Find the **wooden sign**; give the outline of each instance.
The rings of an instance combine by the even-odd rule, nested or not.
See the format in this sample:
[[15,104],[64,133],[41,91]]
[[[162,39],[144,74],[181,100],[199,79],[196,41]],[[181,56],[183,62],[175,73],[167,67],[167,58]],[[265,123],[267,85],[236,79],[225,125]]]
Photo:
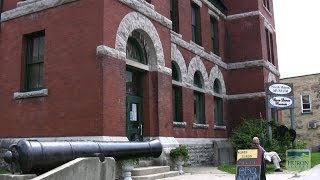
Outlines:
[[261,152],[257,149],[243,149],[237,151],[237,160],[236,175],[235,179],[238,180],[261,180],[262,174],[264,177],[265,173],[263,169],[263,173],[261,168],[262,160],[262,156]]

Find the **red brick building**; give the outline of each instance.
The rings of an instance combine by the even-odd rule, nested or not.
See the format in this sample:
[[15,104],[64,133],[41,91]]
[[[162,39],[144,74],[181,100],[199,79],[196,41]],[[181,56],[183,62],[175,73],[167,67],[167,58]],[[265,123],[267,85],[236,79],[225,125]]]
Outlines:
[[136,0],[1,0],[0,59],[0,117],[1,121],[0,137],[5,138],[36,137],[76,137],[100,139],[135,140],[158,138],[165,144],[188,143],[192,142],[212,146],[212,141],[221,138],[227,138],[230,131],[246,118],[258,117],[260,113],[265,114],[265,102],[264,83],[278,79],[279,75],[278,69],[274,20],[272,0],[154,0],[148,1]]

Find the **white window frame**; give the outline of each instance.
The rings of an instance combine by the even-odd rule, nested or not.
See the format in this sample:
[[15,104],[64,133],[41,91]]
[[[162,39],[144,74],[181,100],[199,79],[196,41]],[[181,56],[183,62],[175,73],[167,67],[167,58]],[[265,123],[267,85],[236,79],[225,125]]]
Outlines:
[[[309,94],[303,94],[300,96],[301,104],[301,113],[304,113],[302,114],[307,113],[311,113],[312,111],[312,107],[311,98]],[[308,96],[309,103],[303,103],[303,98],[304,96]],[[310,106],[310,108],[308,109],[304,109],[303,106],[305,104],[309,104]]]

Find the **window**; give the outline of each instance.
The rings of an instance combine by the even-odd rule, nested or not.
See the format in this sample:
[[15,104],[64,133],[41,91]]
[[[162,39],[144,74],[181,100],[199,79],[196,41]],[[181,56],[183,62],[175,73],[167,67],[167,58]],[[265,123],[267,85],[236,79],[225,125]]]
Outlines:
[[263,4],[270,12],[270,7],[269,0],[263,0]]
[[170,16],[172,23],[172,30],[175,32],[179,33],[179,17],[178,4],[178,0],[170,0]]
[[146,0],[146,2],[151,3],[151,0]]
[[[172,93],[173,111],[173,121],[176,122],[182,122],[182,87],[177,85],[172,85]],[[181,81],[179,68],[177,64],[173,62],[172,63],[172,77],[173,81],[181,82],[179,81]]]
[[0,19],[1,17],[2,10],[3,4],[3,0],[0,0]]
[[214,95],[215,93],[214,100],[214,115],[215,125],[218,126],[223,126],[223,104],[222,93],[220,81],[217,78],[214,82]]
[[310,95],[301,95],[301,109],[302,113],[310,113],[311,111],[311,100]]
[[45,35],[44,31],[40,31],[42,32],[33,33],[25,36],[26,40],[26,59],[25,80],[25,91],[29,91],[42,89],[44,87],[43,82],[43,77],[44,55],[44,39]]
[[219,48],[218,33],[218,23],[217,19],[216,19],[213,17],[210,18],[211,26],[211,38],[212,48],[212,52],[217,55],[219,55]]
[[141,46],[139,42],[134,38],[129,36],[126,48],[126,55],[128,59],[145,64],[147,64],[147,61],[144,55],[145,54],[144,51]]
[[[202,92],[194,90],[194,112],[195,122],[198,124],[205,124],[205,114],[204,110],[205,106],[204,95]],[[194,77],[194,86],[195,86],[199,88],[203,88],[203,79],[201,73],[198,71],[196,71]]]
[[272,63],[274,65],[275,65],[274,58],[274,53],[273,40],[273,36],[271,32],[266,28],[265,27],[266,41],[267,49],[268,61]]
[[200,8],[197,4],[193,3],[191,3],[192,15],[191,14],[192,18],[191,16],[192,20],[191,22],[192,28],[192,41],[200,45],[202,44],[201,39],[201,27],[200,12]]

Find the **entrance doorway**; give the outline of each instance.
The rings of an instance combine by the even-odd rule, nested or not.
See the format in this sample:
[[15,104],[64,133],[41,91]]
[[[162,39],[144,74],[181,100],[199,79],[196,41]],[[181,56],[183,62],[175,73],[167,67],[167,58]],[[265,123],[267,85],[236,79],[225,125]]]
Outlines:
[[127,69],[126,72],[126,130],[127,138],[131,141],[143,141],[143,132],[144,134],[143,128],[144,124],[143,123],[143,104],[142,77],[142,72],[132,69]]

